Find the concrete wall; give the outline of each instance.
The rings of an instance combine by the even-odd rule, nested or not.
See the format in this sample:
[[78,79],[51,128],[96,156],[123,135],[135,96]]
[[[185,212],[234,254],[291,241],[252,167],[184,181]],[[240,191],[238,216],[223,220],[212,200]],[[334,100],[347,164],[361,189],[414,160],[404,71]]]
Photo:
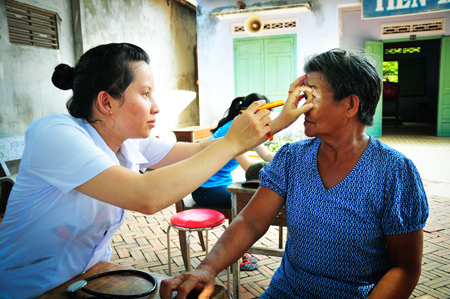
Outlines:
[[196,44],[196,16],[195,11],[175,1],[170,1],[169,7],[166,1],[156,0],[138,0],[134,1],[122,0],[42,0],[38,1],[21,0],[21,2],[57,12],[63,20],[59,25],[60,51],[30,46],[13,44],[9,42],[4,6],[4,0],[0,0],[1,34],[0,45],[0,137],[22,135],[31,121],[54,112],[67,113],[65,104],[71,95],[71,91],[61,91],[52,85],[50,80],[54,67],[60,63],[74,65],[82,53],[100,44],[115,42],[128,42],[138,45],[148,52],[155,78],[155,86],[158,91],[156,100],[161,109],[156,128],[171,129],[181,125],[198,124],[198,100],[196,96],[195,63],[194,51]]
[[52,85],[51,76],[55,66],[62,62],[74,65],[72,22],[70,1],[66,0],[32,1],[20,1],[20,2],[58,13],[62,20],[58,22],[60,49],[56,50],[33,46],[10,43],[9,39],[4,0],[0,0],[0,33],[1,37],[0,42],[0,137],[18,136],[23,134],[31,121],[54,112],[66,113],[65,102],[71,96],[69,92],[60,90]]
[[[169,7],[166,1],[156,0],[141,0],[137,1],[119,0],[112,1],[106,0],[79,0],[79,13],[74,7],[74,15],[80,15],[81,47],[83,52],[100,44],[114,42],[127,42],[135,44],[144,49],[150,55],[150,64],[155,78],[156,100],[161,110],[155,129],[152,133],[161,135],[174,128],[198,124],[198,100],[196,96],[195,63],[195,47],[197,43],[196,22],[196,16],[195,11],[175,1],[170,1]],[[74,38],[79,38],[77,33]]]

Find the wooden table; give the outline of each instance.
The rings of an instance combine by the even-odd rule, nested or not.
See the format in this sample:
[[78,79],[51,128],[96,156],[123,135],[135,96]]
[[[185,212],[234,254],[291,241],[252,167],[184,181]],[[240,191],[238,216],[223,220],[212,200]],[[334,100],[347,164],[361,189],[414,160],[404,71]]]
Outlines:
[[189,127],[188,127],[175,130],[171,131],[176,135],[177,141],[178,142],[189,142],[193,143],[200,140],[208,138],[212,135],[211,129],[214,127],[193,126]]
[[[231,222],[247,204],[251,199],[258,188],[245,187],[242,183],[234,183],[227,187],[227,189],[231,194]],[[284,204],[276,218],[272,221],[271,225],[279,226],[280,231],[279,234],[279,249],[271,249],[253,246],[246,252],[253,254],[258,254],[282,257],[284,252],[282,244],[283,244],[283,232],[282,234],[283,227],[286,227],[286,208]],[[233,299],[240,299],[240,273],[239,262],[232,264],[233,278]]]
[[[152,285],[150,282],[138,276],[114,275],[93,280],[88,282],[88,288],[95,291],[118,294],[126,294],[141,293],[150,289]],[[80,275],[36,298],[43,299],[56,299],[71,298],[68,294],[66,290],[68,286],[77,281],[104,272],[117,270],[132,269],[120,265],[107,262],[100,262],[94,266],[85,273]],[[161,281],[171,277],[154,273],[150,273],[157,279],[158,285],[155,291],[147,297],[140,297],[143,298],[160,299],[159,292],[159,288]],[[216,285],[215,290],[211,298],[218,299],[222,299],[226,297],[226,291],[224,287]],[[93,296],[81,291],[74,293],[82,298]]]

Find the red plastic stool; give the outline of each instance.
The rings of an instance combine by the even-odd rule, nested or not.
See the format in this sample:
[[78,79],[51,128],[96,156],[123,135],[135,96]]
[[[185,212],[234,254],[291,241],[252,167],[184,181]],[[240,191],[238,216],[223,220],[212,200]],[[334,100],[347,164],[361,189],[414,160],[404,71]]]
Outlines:
[[[167,244],[168,254],[169,276],[172,276],[170,245],[170,228],[172,227],[178,230],[188,231],[187,244],[187,271],[190,272],[191,268],[191,259],[189,246],[190,242],[190,236],[192,231],[205,231],[205,251],[208,255],[208,231],[222,224],[226,217],[220,212],[210,209],[193,209],[180,212],[171,217],[167,231]],[[227,270],[228,286],[229,291],[229,267]]]

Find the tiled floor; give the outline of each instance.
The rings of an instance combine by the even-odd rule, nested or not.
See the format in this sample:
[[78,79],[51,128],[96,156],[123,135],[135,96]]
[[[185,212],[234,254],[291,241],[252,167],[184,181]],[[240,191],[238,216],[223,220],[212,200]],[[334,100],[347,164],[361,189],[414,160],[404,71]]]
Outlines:
[[[424,249],[422,273],[419,283],[411,298],[430,299],[434,298],[445,299],[450,298],[450,143],[450,137],[435,137],[435,128],[409,124],[396,131],[388,127],[383,129],[383,135],[380,140],[401,151],[415,163],[421,175],[427,195],[430,207],[430,216],[424,231]],[[166,233],[169,219],[175,212],[175,207],[171,206],[153,215],[145,215],[129,211],[127,219],[113,238],[111,244],[113,248],[112,262],[125,265],[143,270],[168,274],[167,247]],[[259,269],[249,272],[241,272],[241,291],[243,299],[257,298],[268,287],[271,277],[279,265],[281,258],[261,255],[254,255],[258,259]],[[179,249],[178,236],[171,230],[173,276],[185,272]],[[278,227],[272,227],[265,236],[258,241],[258,245],[276,248],[278,241]],[[203,258],[196,233],[191,238],[193,253],[192,264],[195,268]],[[210,242],[212,246],[220,236],[223,229],[215,229],[210,234]],[[216,279],[217,284],[226,284],[225,270]],[[238,170],[233,173],[233,178],[242,179],[244,173]]]

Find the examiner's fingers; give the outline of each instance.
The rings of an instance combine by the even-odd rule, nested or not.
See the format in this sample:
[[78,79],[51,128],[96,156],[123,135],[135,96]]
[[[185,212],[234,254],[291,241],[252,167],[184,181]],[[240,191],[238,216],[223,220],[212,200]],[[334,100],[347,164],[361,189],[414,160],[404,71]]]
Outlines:
[[306,81],[307,75],[305,74],[295,80],[290,86],[290,87],[289,91],[293,91],[297,86],[301,86],[304,85],[305,79]]
[[312,93],[313,89],[308,86],[298,86],[294,88],[293,92],[289,94],[287,101],[286,101],[288,105],[292,105],[293,107],[291,108],[297,108],[299,102],[304,98],[305,98],[305,93]]
[[[267,103],[263,100],[259,100],[254,102],[245,110],[245,112],[254,114],[257,110],[260,107]],[[265,108],[264,110],[266,110]]]

